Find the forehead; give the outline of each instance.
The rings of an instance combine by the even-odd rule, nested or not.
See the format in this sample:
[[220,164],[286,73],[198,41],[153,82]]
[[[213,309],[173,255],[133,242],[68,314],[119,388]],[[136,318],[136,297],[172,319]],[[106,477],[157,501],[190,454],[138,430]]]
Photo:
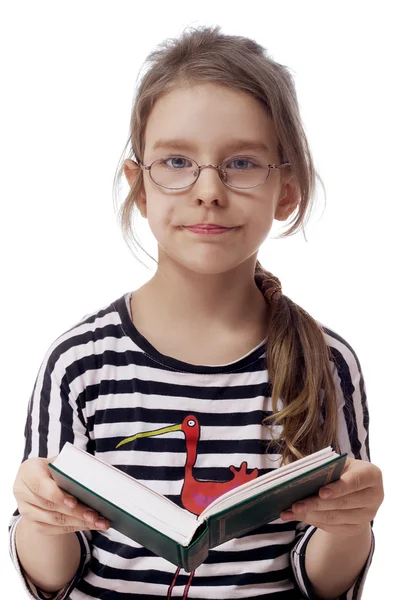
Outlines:
[[180,86],[165,94],[155,103],[147,123],[145,135],[145,141],[146,153],[153,151],[153,147],[158,145],[160,141],[174,139],[186,140],[191,147],[206,150],[210,148],[219,148],[227,143],[231,144],[238,140],[243,140],[260,142],[269,148],[272,154],[275,150],[275,133],[272,121],[263,106],[252,96],[244,91],[231,89],[225,86],[211,83],[186,86]]

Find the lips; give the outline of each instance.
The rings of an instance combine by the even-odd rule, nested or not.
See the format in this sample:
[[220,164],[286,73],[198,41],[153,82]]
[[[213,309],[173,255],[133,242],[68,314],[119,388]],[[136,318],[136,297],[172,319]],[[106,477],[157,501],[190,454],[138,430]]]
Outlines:
[[205,229],[230,229],[230,227],[226,227],[221,225],[213,224],[202,225],[200,224],[197,224],[193,225],[187,226],[188,228]]
[[234,227],[230,228],[215,225],[209,226],[211,225],[202,225],[200,226],[185,226],[185,229],[194,233],[205,236],[213,236],[223,234],[235,229]]

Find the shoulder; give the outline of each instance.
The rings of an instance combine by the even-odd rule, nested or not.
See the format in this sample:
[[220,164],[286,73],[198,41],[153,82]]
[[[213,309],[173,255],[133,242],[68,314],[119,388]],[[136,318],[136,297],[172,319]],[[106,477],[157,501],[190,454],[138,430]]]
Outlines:
[[324,337],[329,348],[331,359],[331,370],[339,395],[341,405],[345,404],[346,400],[351,397],[357,392],[361,400],[365,403],[366,399],[365,394],[365,383],[361,365],[357,353],[349,341],[336,331],[331,328],[319,323],[322,328]]
[[366,388],[361,365],[355,350],[347,340],[334,330],[319,323],[322,327],[324,336],[332,357],[332,373],[336,388],[338,403],[338,433],[339,445],[342,452],[347,452],[350,457],[370,461],[369,438],[369,414]]
[[108,349],[112,349],[123,335],[123,330],[121,326],[121,315],[122,307],[125,302],[126,294],[121,297],[91,312],[86,314],[80,320],[76,322],[68,329],[59,335],[51,344],[42,363],[52,368],[57,367],[64,370],[69,364],[90,355],[94,356],[101,346],[101,353]]
[[356,404],[362,406],[365,411],[367,405],[366,394],[366,390],[363,372],[357,353],[347,339],[331,328],[319,323],[322,328],[324,337],[329,348],[331,357],[331,370],[338,394],[340,407],[346,406],[348,409],[351,404]]
[[317,321],[322,329],[325,341],[330,350],[331,355],[336,369],[343,370],[344,368],[361,370],[360,361],[354,348],[349,341],[336,331],[329,327]]

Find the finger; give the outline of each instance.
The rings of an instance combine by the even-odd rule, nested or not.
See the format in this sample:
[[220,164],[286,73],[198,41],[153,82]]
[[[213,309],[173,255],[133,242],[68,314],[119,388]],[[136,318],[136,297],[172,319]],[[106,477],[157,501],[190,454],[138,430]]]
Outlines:
[[332,525],[326,524],[318,521],[314,521],[309,524],[314,526],[321,530],[338,535],[345,536],[352,536],[357,534],[361,530],[359,525],[350,524]]
[[[54,486],[50,483],[51,485],[47,488],[43,485],[41,486],[42,494],[47,494],[47,497],[37,494],[29,488],[24,480],[25,490],[19,493],[21,496],[27,503],[38,506],[46,510],[60,512],[74,517],[79,520],[86,521],[93,523],[97,521],[101,516],[98,512],[79,502],[74,497],[68,496],[59,488],[53,480]],[[74,501],[74,508],[67,506],[64,502],[65,496]],[[52,489],[55,485],[56,489]]]
[[347,458],[345,468],[339,480],[319,489],[319,495],[322,499],[326,491],[330,489],[331,493],[330,498],[335,498],[371,487],[377,484],[382,475],[380,469],[375,465],[367,461],[356,459],[351,459]]
[[53,535],[60,535],[78,532],[79,531],[89,531],[90,529],[89,527],[85,526],[76,527],[72,526],[67,526],[63,527],[47,524],[49,523],[40,522],[36,521],[34,524],[34,528],[39,534],[44,535],[52,536]]
[[21,481],[29,491],[49,502],[49,508],[53,505],[63,505],[66,499],[72,499],[76,501],[73,496],[65,492],[59,487],[51,476],[48,466],[45,462],[38,463],[34,473],[22,474]]
[[[59,487],[51,476],[48,464],[54,459],[46,459],[37,458],[31,459],[34,463],[29,465],[30,471],[26,472],[22,471],[21,476],[18,482],[18,490],[14,491],[15,495],[32,504],[38,504],[45,509],[71,515],[80,520],[95,523],[101,516],[98,512],[93,510],[65,492]],[[69,507],[64,503],[66,499],[73,501],[75,507]],[[25,467],[29,463],[26,460]],[[23,487],[22,491],[20,488],[21,484]]]
[[296,515],[299,512],[321,511],[330,510],[335,510],[360,509],[373,504],[375,497],[375,490],[372,488],[367,488],[360,491],[351,493],[344,496],[340,496],[336,498],[322,499],[317,496],[313,496],[292,505],[292,509]]
[[109,527],[109,522],[103,519],[95,521],[100,525],[97,525],[85,520],[78,519],[62,512],[53,511],[49,511],[32,504],[27,503],[23,516],[35,522],[55,526],[61,529],[67,530],[72,529],[76,530],[87,529],[105,529]]
[[344,524],[356,525],[369,520],[369,514],[366,518],[365,510],[357,508],[359,509],[337,510],[317,511],[313,511],[297,514],[292,511],[283,511],[283,516],[288,515],[293,518],[299,520],[312,524],[316,522],[329,525],[346,525]]
[[[30,503],[37,505],[48,510],[57,510],[61,507],[64,507],[66,511],[71,510],[64,504],[65,494],[60,490],[61,494],[59,494],[57,490],[50,487],[46,490],[42,484],[40,487],[33,485],[32,489],[26,481],[22,480],[22,486],[17,491],[18,498]],[[35,490],[39,490],[41,494],[34,491]]]

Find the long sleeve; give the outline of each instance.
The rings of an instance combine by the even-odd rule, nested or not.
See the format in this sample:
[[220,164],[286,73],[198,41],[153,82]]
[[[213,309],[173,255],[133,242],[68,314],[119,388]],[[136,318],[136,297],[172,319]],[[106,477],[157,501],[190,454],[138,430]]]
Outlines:
[[[79,394],[85,392],[74,387],[74,379],[76,375],[71,368],[76,350],[70,337],[66,335],[60,337],[52,344],[43,361],[39,370],[28,407],[25,428],[25,447],[22,462],[31,457],[50,457],[58,455],[67,440],[82,449],[90,451],[90,441],[84,419],[78,403]],[[80,543],[81,551],[81,558],[78,570],[72,581],[62,590],[52,595],[41,591],[28,580],[21,567],[16,550],[15,533],[21,516],[17,508],[9,522],[9,550],[11,559],[19,575],[24,588],[30,598],[55,598],[61,600],[67,597],[77,582],[82,576],[91,558],[91,531],[76,532]]]
[[[334,365],[332,362],[332,372],[336,385],[338,401],[338,418],[340,452],[346,452],[350,458],[370,461],[369,438],[369,415],[363,373],[357,356],[349,344],[335,332],[324,328],[334,359]],[[307,545],[317,528],[300,521],[296,528],[296,538],[291,553],[291,562],[295,578],[300,589],[306,598],[313,600],[319,600],[311,591],[311,587],[305,568],[305,556]],[[340,600],[360,600],[375,548],[375,538],[372,530],[372,542],[370,552],[366,562],[355,583],[341,596]]]

